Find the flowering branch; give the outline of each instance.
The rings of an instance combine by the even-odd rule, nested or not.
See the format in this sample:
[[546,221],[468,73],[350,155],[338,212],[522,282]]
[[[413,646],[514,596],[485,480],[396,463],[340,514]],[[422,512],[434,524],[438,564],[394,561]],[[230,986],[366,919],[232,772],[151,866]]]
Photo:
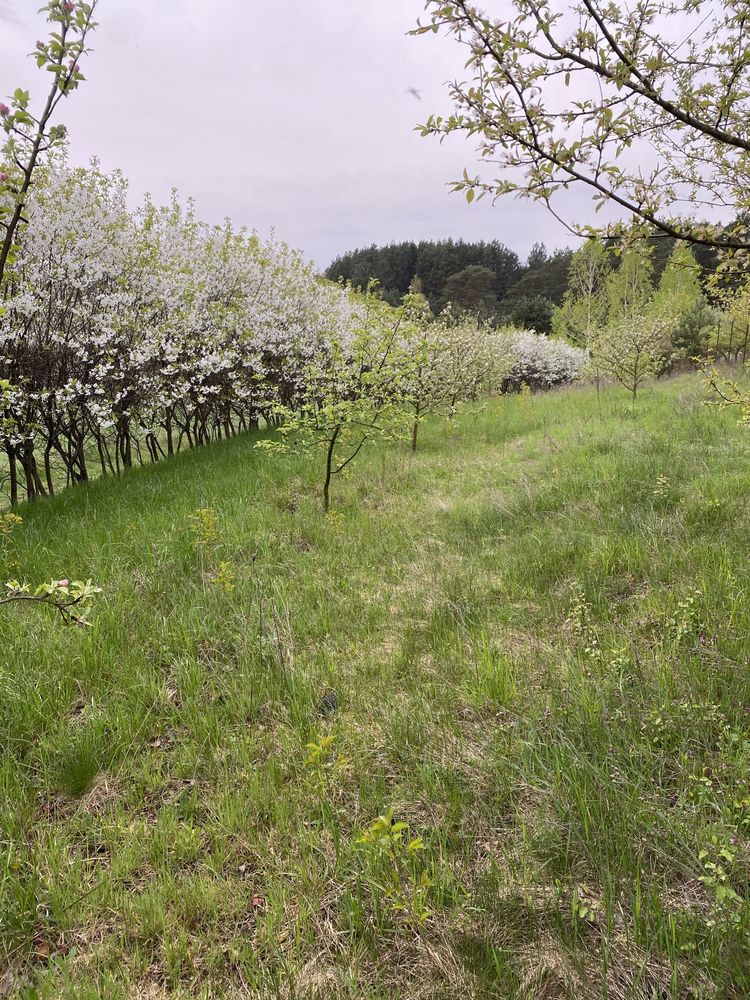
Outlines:
[[40,116],[36,118],[30,110],[30,93],[18,88],[11,97],[11,105],[0,102],[0,125],[7,135],[0,164],[0,288],[7,265],[13,261],[16,233],[24,217],[25,204],[42,154],[65,142],[66,131],[63,125],[49,126],[62,98],[68,96],[85,79],[80,69],[79,59],[86,53],[86,37],[95,27],[93,16],[98,0],[74,3],[70,0],[52,0],[43,9],[52,28],[48,41],[37,41],[34,55],[38,66],[52,73],[53,80]]

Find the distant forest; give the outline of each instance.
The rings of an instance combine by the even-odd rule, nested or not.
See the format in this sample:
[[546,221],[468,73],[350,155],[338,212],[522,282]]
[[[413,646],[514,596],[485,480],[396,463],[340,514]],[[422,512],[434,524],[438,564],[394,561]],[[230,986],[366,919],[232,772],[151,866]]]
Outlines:
[[[403,242],[354,250],[336,258],[324,273],[330,280],[350,282],[354,287],[364,289],[373,279],[377,281],[384,299],[397,306],[413,285],[427,297],[433,312],[438,313],[450,302],[456,307],[478,313],[499,324],[508,323],[546,333],[550,332],[553,307],[561,304],[568,286],[568,276],[573,249],[549,252],[542,242],[535,244],[524,263],[514,251],[498,241],[472,243],[448,239],[439,241]],[[653,241],[654,276],[657,280],[674,247],[674,239],[660,238]],[[711,253],[696,247],[696,258],[705,270],[715,265]]]

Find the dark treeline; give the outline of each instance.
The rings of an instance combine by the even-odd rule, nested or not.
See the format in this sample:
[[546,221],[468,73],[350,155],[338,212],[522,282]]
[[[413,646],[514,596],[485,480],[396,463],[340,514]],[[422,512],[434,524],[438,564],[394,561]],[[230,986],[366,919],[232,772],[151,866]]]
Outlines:
[[[450,302],[455,306],[479,313],[494,321],[550,332],[553,306],[561,304],[567,288],[572,249],[549,252],[542,243],[535,244],[525,262],[516,253],[498,241],[472,243],[449,239],[438,241],[402,242],[380,247],[374,245],[346,253],[336,258],[325,272],[330,280],[350,282],[356,288],[365,289],[372,280],[378,281],[383,299],[397,306],[410,288],[415,287],[427,297],[433,312],[438,313]],[[675,239],[660,237],[651,241],[654,276],[657,281],[675,246]],[[706,276],[713,272],[717,262],[713,251],[696,246],[695,255]]]
[[498,241],[472,243],[449,240],[395,243],[384,247],[373,246],[347,253],[337,258],[325,272],[331,280],[344,280],[359,288],[365,288],[372,279],[378,280],[383,298],[396,305],[416,280],[434,312],[442,310],[448,302],[505,321],[522,322],[522,313],[533,313],[544,321],[537,323],[537,329],[548,329],[548,319],[553,305],[561,302],[567,286],[567,276],[572,251],[560,251],[550,254],[542,243],[535,245],[525,263],[516,253]]

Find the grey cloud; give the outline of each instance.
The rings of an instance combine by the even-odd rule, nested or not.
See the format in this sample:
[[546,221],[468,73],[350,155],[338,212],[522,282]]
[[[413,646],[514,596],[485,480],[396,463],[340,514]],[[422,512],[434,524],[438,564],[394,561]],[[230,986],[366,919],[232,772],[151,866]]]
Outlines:
[[[334,255],[355,246],[413,238],[499,239],[524,254],[537,239],[557,247],[573,240],[551,216],[536,206],[504,199],[493,208],[488,200],[470,206],[446,184],[477,161],[472,144],[459,141],[441,144],[419,137],[413,129],[432,112],[450,108],[444,82],[463,73],[463,53],[445,39],[406,37],[423,11],[423,0],[315,0],[290,0],[272,8],[258,0],[102,0],[92,54],[84,67],[88,81],[62,108],[62,120],[69,126],[72,160],[83,163],[96,154],[106,168],[121,167],[129,178],[134,199],[148,192],[165,199],[173,186],[195,197],[199,211],[211,222],[228,217],[264,233],[271,229],[324,267]],[[8,37],[0,31],[0,94],[25,85],[38,97],[46,81],[25,56],[44,27],[29,6]],[[588,200],[577,196],[572,203],[579,217],[594,218]],[[14,13],[19,7],[0,0],[0,11]],[[419,103],[409,89],[419,90]]]
[[0,3],[0,22],[8,23],[13,25],[17,25],[22,23],[18,15],[15,5],[11,6],[6,3]]

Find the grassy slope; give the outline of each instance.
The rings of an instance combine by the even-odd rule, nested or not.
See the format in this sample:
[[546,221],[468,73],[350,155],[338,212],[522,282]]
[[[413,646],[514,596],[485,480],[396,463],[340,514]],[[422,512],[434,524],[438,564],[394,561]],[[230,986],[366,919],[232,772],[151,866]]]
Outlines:
[[[604,397],[603,421],[590,390],[493,402],[452,429],[437,421],[426,427],[416,460],[399,447],[371,452],[338,489],[338,511],[327,521],[319,512],[311,463],[269,456],[238,440],[109,482],[99,482],[23,511],[17,555],[29,576],[92,575],[103,588],[92,631],[60,630],[44,610],[4,609],[1,616],[0,991],[46,997],[568,997],[747,996],[750,989],[750,879],[748,514],[746,434],[729,415],[699,407],[697,383],[685,378],[645,392],[633,422],[618,391]],[[427,846],[401,865],[401,893],[384,894],[395,870],[356,839],[390,805]],[[209,559],[230,561],[239,576],[231,594],[207,582],[198,569],[189,515],[206,504],[218,511],[220,537]],[[394,909],[424,867],[432,878],[425,926]],[[323,767],[306,766],[306,744],[324,733],[336,739]]]

